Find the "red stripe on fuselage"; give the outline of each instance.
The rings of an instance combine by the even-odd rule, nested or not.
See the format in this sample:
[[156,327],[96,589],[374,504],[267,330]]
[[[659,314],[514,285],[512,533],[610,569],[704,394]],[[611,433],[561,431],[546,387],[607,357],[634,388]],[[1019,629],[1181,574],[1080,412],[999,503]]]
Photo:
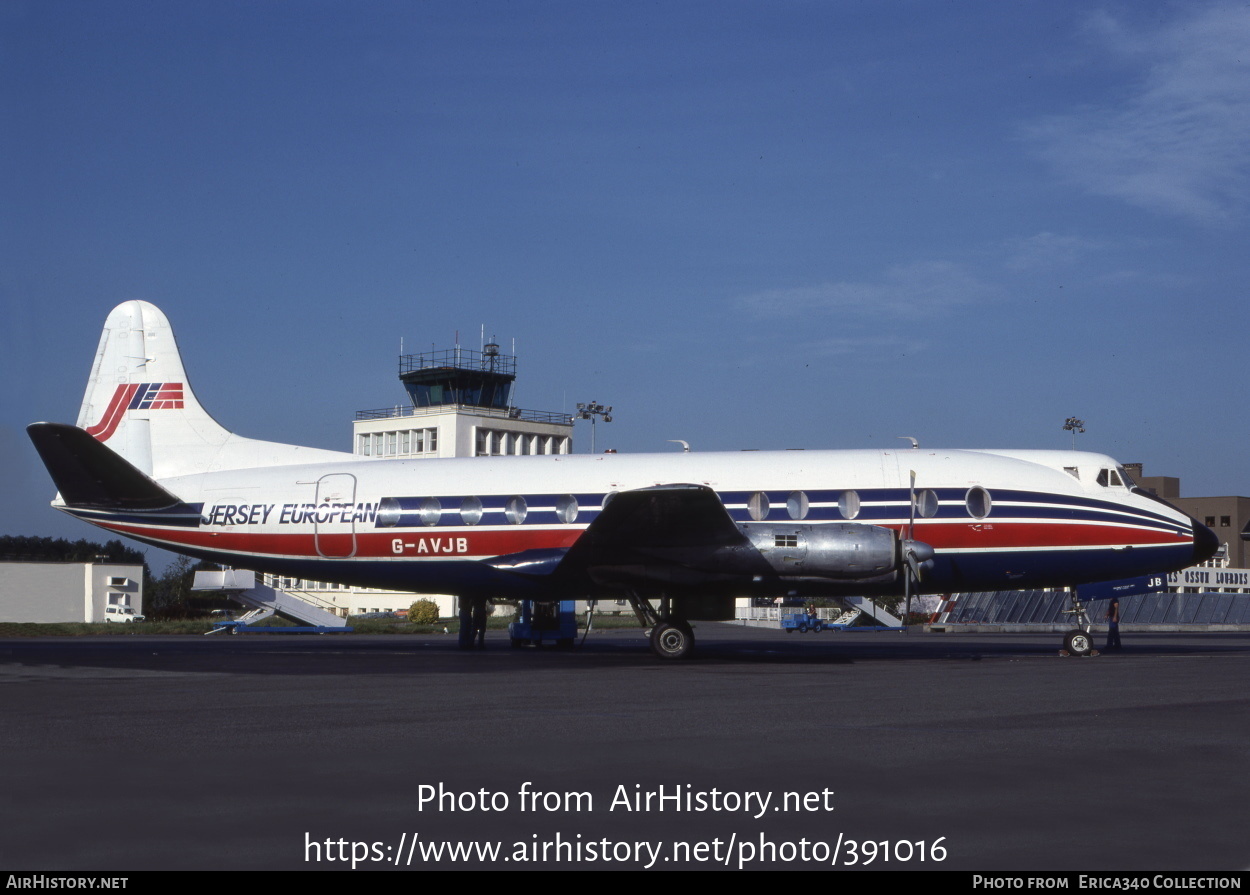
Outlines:
[[953,550],[975,548],[1032,548],[1118,546],[1133,544],[1166,545],[1191,543],[1189,536],[1157,529],[1115,524],[1055,523],[1051,524],[1024,521],[975,524],[916,525],[913,537],[940,550]]
[[[437,534],[427,532],[356,532],[356,558],[421,559],[439,557],[481,558],[499,556],[535,549],[563,549],[571,546],[581,534],[582,529],[542,529],[514,531],[476,531],[461,529]],[[257,533],[233,531],[193,530],[97,522],[110,530],[207,550],[279,556],[320,557],[317,547],[317,535],[311,532],[289,533]],[[322,548],[329,538],[337,549],[351,533],[344,531],[321,531]],[[401,552],[395,550],[395,541],[400,543]]]
[[[991,525],[916,525],[914,537],[941,551],[1000,549],[1054,549],[1146,545],[1169,546],[1190,544],[1190,537],[1174,533],[1125,526],[1072,523],[1051,524],[998,522]],[[479,530],[462,528],[440,531],[393,530],[356,532],[355,558],[413,559],[444,558],[480,559],[538,549],[566,549],[574,544],[584,529]],[[113,531],[218,552],[320,558],[323,554],[317,550],[317,536],[312,532],[273,533],[227,530],[168,528],[91,520]],[[323,550],[332,545],[337,550],[351,533],[347,531],[323,530],[320,534]]]

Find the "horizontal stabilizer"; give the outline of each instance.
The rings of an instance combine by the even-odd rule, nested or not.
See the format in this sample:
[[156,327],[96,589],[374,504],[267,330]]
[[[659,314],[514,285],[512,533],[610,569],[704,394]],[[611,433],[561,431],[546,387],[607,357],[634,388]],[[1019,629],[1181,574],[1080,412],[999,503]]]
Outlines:
[[26,427],[34,445],[55,483],[65,504],[71,507],[149,511],[164,509],[179,504],[179,499],[84,430],[71,425],[55,423],[36,423]]

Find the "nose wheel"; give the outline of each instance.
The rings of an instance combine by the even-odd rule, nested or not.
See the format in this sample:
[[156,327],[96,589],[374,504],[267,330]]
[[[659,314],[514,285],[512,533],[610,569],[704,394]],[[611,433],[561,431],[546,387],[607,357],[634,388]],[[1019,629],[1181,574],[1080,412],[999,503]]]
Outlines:
[[1065,614],[1070,615],[1076,624],[1084,626],[1072,629],[1065,634],[1062,648],[1060,654],[1064,656],[1086,657],[1100,655],[1094,646],[1093,638],[1088,630],[1090,625],[1084,603],[1080,598],[1078,591],[1074,589],[1070,592],[1071,608],[1064,610]]
[[1091,635],[1079,628],[1066,633],[1064,640],[1064,648],[1071,656],[1083,657],[1091,655],[1094,651],[1094,647]]

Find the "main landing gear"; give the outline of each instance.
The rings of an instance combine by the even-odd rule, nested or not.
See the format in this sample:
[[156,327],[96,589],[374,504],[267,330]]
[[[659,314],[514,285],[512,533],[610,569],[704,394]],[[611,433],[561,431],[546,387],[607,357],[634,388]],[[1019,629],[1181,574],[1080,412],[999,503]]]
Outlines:
[[1063,612],[1072,616],[1074,623],[1078,626],[1064,634],[1063,647],[1060,651],[1061,656],[1091,657],[1100,655],[1099,651],[1094,648],[1094,641],[1090,630],[1092,626],[1085,611],[1085,607],[1079,596],[1075,589],[1070,592],[1071,608]]
[[661,597],[658,611],[646,597],[631,592],[628,596],[631,607],[643,628],[650,628],[649,639],[652,652],[659,658],[673,660],[689,658],[693,653],[695,640],[692,628],[686,620],[673,614],[671,600],[667,597]]

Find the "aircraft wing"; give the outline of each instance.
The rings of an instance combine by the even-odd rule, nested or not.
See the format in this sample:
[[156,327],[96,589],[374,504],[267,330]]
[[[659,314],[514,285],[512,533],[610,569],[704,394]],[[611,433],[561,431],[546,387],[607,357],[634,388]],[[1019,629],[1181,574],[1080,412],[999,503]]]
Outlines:
[[757,568],[762,575],[770,571],[767,563],[732,519],[714,491],[705,485],[669,484],[622,492],[615,495],[565,556],[558,569],[561,574],[586,575],[594,584],[621,586],[696,586],[742,575],[744,568]]
[[588,528],[573,550],[598,548],[613,551],[624,549],[649,550],[682,547],[728,546],[748,542],[710,486],[688,484],[671,484],[616,493]]

